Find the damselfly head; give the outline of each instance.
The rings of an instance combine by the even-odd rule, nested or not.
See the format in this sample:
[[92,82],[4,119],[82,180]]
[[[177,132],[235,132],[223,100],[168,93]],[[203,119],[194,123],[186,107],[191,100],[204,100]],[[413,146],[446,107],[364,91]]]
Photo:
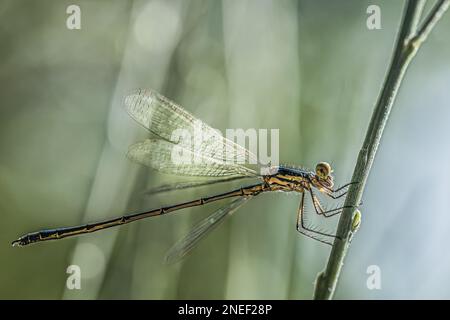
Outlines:
[[316,165],[315,173],[315,177],[319,186],[316,186],[320,188],[320,186],[327,188],[332,188],[334,184],[333,181],[332,173],[333,171],[330,164],[326,162],[321,162]]
[[319,179],[326,179],[333,171],[329,163],[325,162],[321,162],[316,165],[316,175],[317,175]]

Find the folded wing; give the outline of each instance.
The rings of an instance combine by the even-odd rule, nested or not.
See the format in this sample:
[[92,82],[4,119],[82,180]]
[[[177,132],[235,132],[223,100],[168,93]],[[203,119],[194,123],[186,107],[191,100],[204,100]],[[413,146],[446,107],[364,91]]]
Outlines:
[[127,154],[127,157],[134,161],[152,168],[164,173],[170,174],[194,176],[214,177],[245,176],[257,176],[256,172],[249,168],[233,163],[226,163],[202,154],[197,154],[188,149],[183,148],[183,147],[161,139],[146,139],[148,140],[131,145]]
[[131,117],[154,134],[162,139],[176,144],[195,153],[223,162],[246,163],[257,164],[257,157],[252,153],[241,146],[226,138],[219,132],[195,117],[180,106],[154,91],[141,89],[130,95],[125,98],[125,106],[127,111]]
[[243,205],[245,204],[248,198],[243,197],[232,201],[225,206],[220,208],[216,211],[193,227],[190,232],[176,243],[174,245],[166,254],[165,261],[168,264],[174,263],[180,260],[188,254],[198,243],[201,240],[211,231],[220,224],[225,221],[226,218],[230,216]]

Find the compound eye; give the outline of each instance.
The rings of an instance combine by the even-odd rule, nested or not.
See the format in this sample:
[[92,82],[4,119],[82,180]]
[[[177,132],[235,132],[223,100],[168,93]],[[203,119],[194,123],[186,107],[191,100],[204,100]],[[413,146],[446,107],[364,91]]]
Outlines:
[[325,162],[321,162],[316,165],[316,175],[321,179],[325,179],[332,173],[332,169],[329,163]]

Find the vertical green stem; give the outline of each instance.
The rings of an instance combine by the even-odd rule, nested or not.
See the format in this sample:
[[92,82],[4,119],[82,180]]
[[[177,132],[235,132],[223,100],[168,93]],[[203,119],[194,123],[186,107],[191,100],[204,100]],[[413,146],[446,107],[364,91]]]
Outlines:
[[361,201],[366,182],[370,172],[375,156],[378,147],[393,104],[396,97],[402,80],[409,64],[421,45],[450,4],[450,0],[441,0],[437,2],[424,21],[423,25],[419,27],[420,18],[425,2],[424,0],[408,0],[405,7],[391,63],[373,113],[362,148],[359,153],[353,174],[352,181],[357,181],[359,184],[353,184],[350,188],[344,204],[346,208],[341,215],[338,226],[337,233],[338,237],[334,242],[326,268],[317,276],[314,299],[332,299],[335,291],[341,270],[350,242],[352,230],[352,219],[356,208]]

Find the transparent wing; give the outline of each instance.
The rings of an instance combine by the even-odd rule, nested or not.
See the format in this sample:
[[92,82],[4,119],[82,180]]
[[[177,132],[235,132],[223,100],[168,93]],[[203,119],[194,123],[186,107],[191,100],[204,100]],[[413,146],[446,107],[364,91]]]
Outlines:
[[125,106],[127,111],[131,117],[154,134],[163,139],[181,146],[195,153],[224,162],[244,163],[257,164],[257,157],[252,153],[241,146],[222,136],[219,132],[195,117],[180,106],[154,91],[141,89],[125,98]]
[[244,204],[249,198],[242,197],[234,200],[225,206],[220,208],[203,220],[198,223],[190,232],[171,247],[165,257],[165,264],[171,264],[177,262],[187,255],[207,234],[224,221],[226,217],[230,216]]
[[241,165],[230,163],[226,163],[202,154],[197,154],[188,149],[186,149],[179,145],[160,139],[146,139],[148,140],[131,145],[126,156],[136,162],[148,166],[164,173],[181,175],[218,177],[229,176],[257,176],[256,172]]

